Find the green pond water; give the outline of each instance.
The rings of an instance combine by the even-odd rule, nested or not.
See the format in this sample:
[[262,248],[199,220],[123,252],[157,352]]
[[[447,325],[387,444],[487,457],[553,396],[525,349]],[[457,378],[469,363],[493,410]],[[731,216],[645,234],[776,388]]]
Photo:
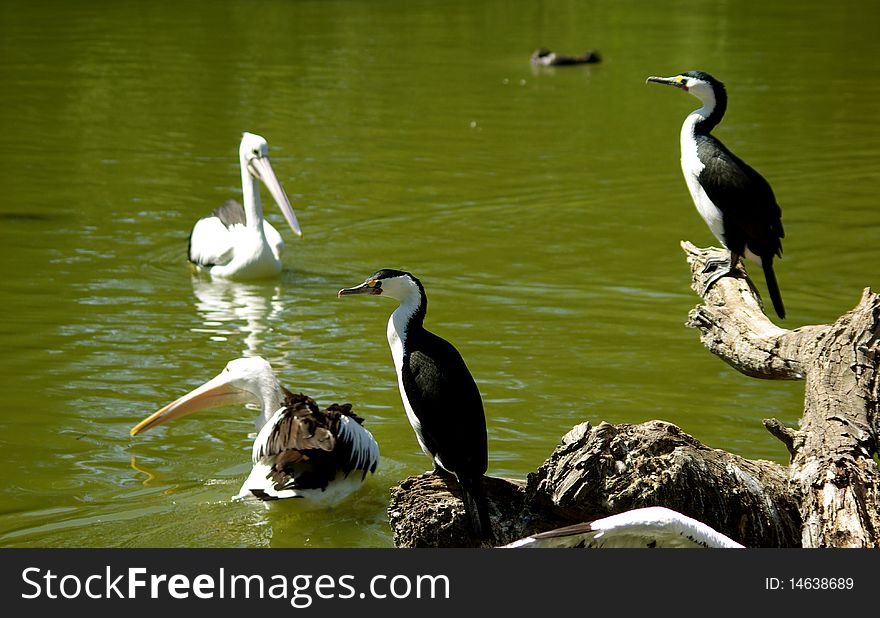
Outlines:
[[[429,467],[404,416],[384,329],[394,303],[376,298],[336,299],[336,292],[382,267],[407,269],[421,278],[430,298],[427,326],[459,347],[482,391],[489,424],[490,474],[523,478],[546,458],[564,433],[577,423],[671,421],[707,444],[749,457],[786,462],[786,450],[760,426],[766,416],[795,424],[802,409],[803,383],[761,381],[742,376],[706,351],[684,321],[697,301],[679,242],[716,243],[691,203],[679,167],[678,128],[698,100],[674,89],[645,85],[645,77],[702,68],[728,84],[729,112],[715,133],[771,182],[783,210],[785,254],[776,269],[788,313],[784,327],[832,321],[856,303],[864,286],[878,287],[880,150],[880,4],[864,2],[620,2],[420,1],[13,2],[0,2],[0,234],[2,319],[0,323],[0,546],[391,546],[386,510],[389,486]],[[352,501],[329,511],[272,510],[230,501],[249,470],[253,412],[241,406],[200,413],[131,439],[128,431],[137,421],[218,373],[230,358],[258,354],[270,360],[284,383],[325,403],[352,402],[382,447],[381,467]],[[294,239],[271,201],[265,211],[288,241],[280,278],[253,284],[217,283],[193,276],[185,260],[187,236],[194,221],[240,191],[237,143],[245,129],[267,137],[274,167],[298,214],[305,237]],[[540,45],[571,54],[597,48],[604,60],[598,65],[535,70],[528,57]]]

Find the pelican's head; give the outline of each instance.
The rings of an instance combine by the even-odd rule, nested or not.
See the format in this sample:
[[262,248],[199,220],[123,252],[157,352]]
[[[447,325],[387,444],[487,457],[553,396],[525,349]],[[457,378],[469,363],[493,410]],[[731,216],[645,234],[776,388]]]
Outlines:
[[383,269],[371,275],[360,285],[350,288],[344,288],[337,293],[339,297],[358,294],[383,295],[403,302],[413,298],[417,299],[424,298],[424,290],[419,280],[409,272],[391,269]]
[[267,188],[275,201],[278,205],[293,232],[298,236],[302,236],[302,231],[284,190],[277,178],[272,167],[268,154],[268,143],[262,136],[251,133],[245,132],[242,137],[239,150],[241,166],[255,179],[263,183]]
[[688,92],[699,99],[707,108],[711,109],[715,107],[717,101],[726,100],[726,94],[724,84],[711,75],[702,71],[689,71],[672,77],[663,77],[651,76],[647,78],[646,82],[673,86]]
[[239,152],[241,158],[247,162],[254,158],[268,157],[268,144],[265,138],[259,135],[248,132],[243,132]]
[[263,416],[268,418],[281,406],[284,396],[283,388],[277,380],[270,364],[262,357],[249,357],[230,361],[218,376],[162,408],[130,429],[130,435],[134,436],[155,426],[200,410],[245,403],[255,403],[261,405]]

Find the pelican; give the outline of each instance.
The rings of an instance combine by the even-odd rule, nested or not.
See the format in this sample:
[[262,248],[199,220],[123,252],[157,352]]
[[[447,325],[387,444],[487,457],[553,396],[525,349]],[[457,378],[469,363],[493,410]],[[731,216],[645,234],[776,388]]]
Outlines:
[[284,243],[280,233],[263,217],[258,180],[264,183],[281,210],[294,234],[302,236],[301,229],[287,197],[273,170],[268,155],[268,144],[262,136],[246,132],[242,136],[239,152],[244,206],[231,199],[213,211],[213,215],[196,221],[189,238],[188,259],[201,271],[209,273],[213,277],[243,280],[270,277],[278,274],[282,267],[280,256]]
[[158,425],[203,409],[243,403],[257,403],[261,408],[261,415],[256,419],[257,435],[252,448],[253,469],[234,499],[253,497],[266,501],[290,498],[304,498],[310,503],[328,506],[337,504],[362,485],[368,473],[374,473],[379,459],[379,448],[374,438],[362,425],[363,420],[351,412],[351,404],[333,404],[322,411],[310,397],[289,392],[277,379],[270,364],[260,356],[231,360],[218,376],[162,408],[132,428],[129,435],[134,436]]
[[740,544],[705,524],[668,508],[655,506],[635,509],[601,519],[544,532],[516,541],[503,547],[508,548],[720,548],[743,548]]

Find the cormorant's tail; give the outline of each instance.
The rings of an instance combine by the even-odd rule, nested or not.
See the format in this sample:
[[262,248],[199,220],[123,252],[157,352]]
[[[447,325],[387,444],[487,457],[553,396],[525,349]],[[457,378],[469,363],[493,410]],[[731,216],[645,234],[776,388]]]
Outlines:
[[772,256],[762,257],[762,265],[768,289],[775,312],[781,318],[785,318],[785,310],[776,278],[773,269]]
[[481,540],[495,541],[488,514],[488,506],[482,484],[482,475],[475,478],[466,478],[462,476],[457,476],[462,492],[462,497],[468,521],[475,538]]

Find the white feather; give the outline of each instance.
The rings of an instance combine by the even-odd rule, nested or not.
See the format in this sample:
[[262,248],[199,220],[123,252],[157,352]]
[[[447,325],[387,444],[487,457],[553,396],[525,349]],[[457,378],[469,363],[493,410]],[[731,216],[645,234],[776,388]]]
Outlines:
[[280,233],[269,222],[264,219],[263,224],[264,235],[269,246],[277,261],[281,261],[281,254],[285,245],[284,241]]
[[267,505],[280,500],[294,499],[298,508],[315,506],[322,507],[334,506],[340,503],[363,485],[362,476],[350,474],[346,476],[340,472],[328,485],[326,489],[288,489],[279,491],[275,489],[269,478],[271,471],[271,462],[267,461],[256,463],[250,474],[233,500],[256,499],[253,492],[262,493],[276,500],[264,501]]
[[[421,424],[408,399],[403,382],[403,369],[404,349],[406,334],[406,325],[417,309],[420,298],[418,290],[414,288],[414,293],[398,293],[394,296],[400,300],[400,306],[394,311],[389,319],[387,329],[387,338],[398,378],[398,385],[405,411],[408,419],[416,435],[420,447],[429,458],[434,458],[428,450],[422,438]],[[390,279],[384,281],[385,286],[390,286],[394,280]]]
[[359,423],[350,417],[342,415],[340,419],[340,424],[337,437],[337,444],[341,442],[349,444],[352,452],[351,463],[355,470],[368,471],[378,464],[380,455],[378,445],[371,433]]
[[742,548],[742,545],[701,522],[665,507],[646,507],[632,510],[580,525],[536,535],[518,540],[504,547],[509,548],[570,547],[606,548],[643,547],[672,548]]
[[208,217],[198,220],[193,228],[190,240],[190,260],[198,265],[219,264],[227,264],[232,258],[234,245],[233,239],[225,225],[216,217]]
[[695,124],[704,118],[707,113],[705,107],[689,114],[682,126],[680,138],[681,152],[681,167],[688,188],[695,205],[698,211],[716,238],[726,247],[723,233],[724,229],[721,210],[712,202],[699,182],[699,175],[705,167],[698,157],[698,151],[694,131]]

